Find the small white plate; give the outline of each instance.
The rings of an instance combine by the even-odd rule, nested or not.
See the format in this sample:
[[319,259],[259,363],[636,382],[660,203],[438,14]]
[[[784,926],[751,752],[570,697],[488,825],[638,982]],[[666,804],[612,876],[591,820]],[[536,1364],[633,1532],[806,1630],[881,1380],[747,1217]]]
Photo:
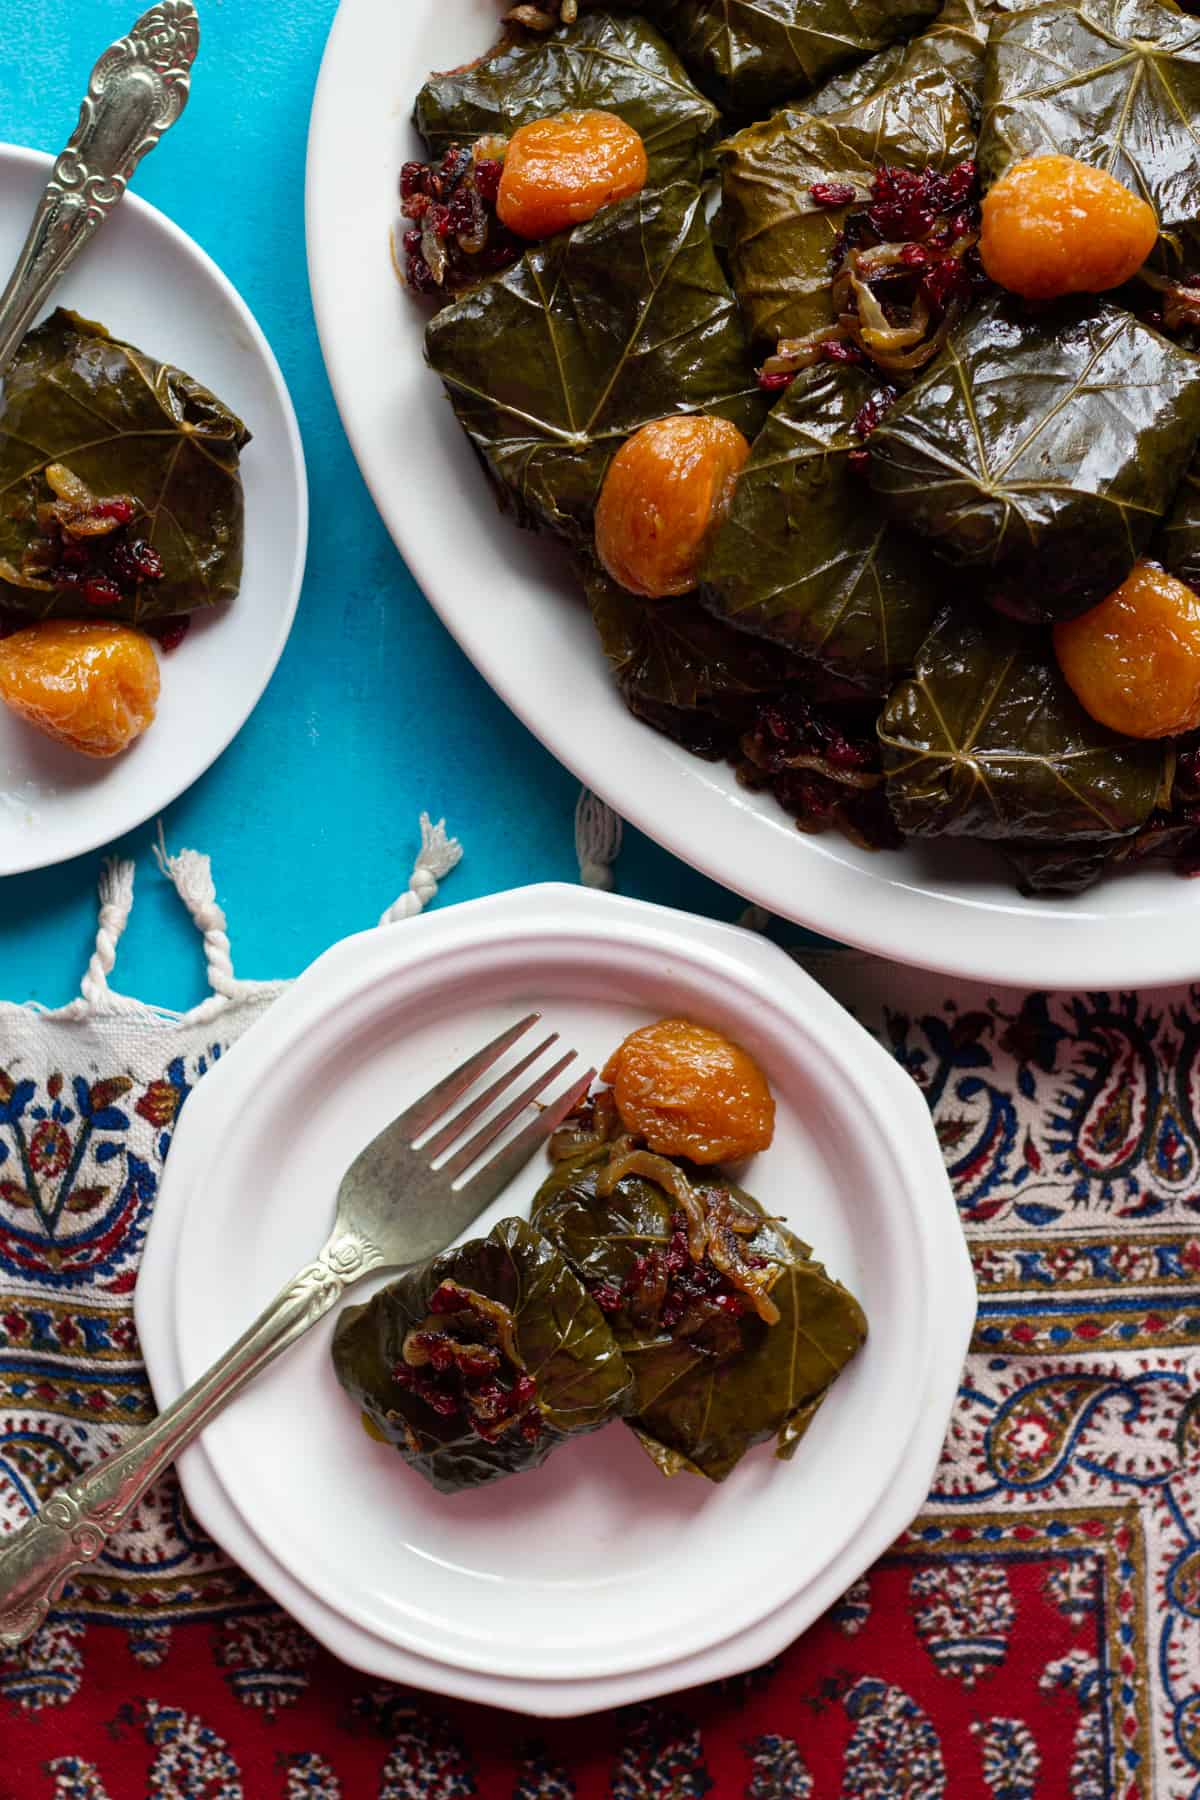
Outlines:
[[310,282],[324,357],[347,436],[384,522],[432,606],[492,687],[565,766],[633,823],[692,866],[773,912],[889,958],[981,980],[1031,987],[1143,986],[1191,979],[1199,969],[1200,888],[1163,864],[1112,875],[1084,895],[1054,899],[1022,898],[997,855],[953,839],[912,843],[901,852],[870,853],[833,834],[803,836],[772,798],[740,787],[732,767],[702,762],[631,716],[621,699],[560,548],[517,529],[500,511],[437,379],[423,364],[422,333],[428,310],[400,288],[389,255],[389,232],[399,220],[399,165],[422,151],[408,120],[416,94],[431,69],[450,69],[481,54],[497,37],[497,0],[341,0],[327,46],[310,120],[307,182],[307,230]]
[[[380,1675],[541,1713],[571,1713],[687,1683],[693,1664],[731,1672],[782,1648],[902,1531],[924,1499],[953,1399],[976,1303],[969,1262],[928,1113],[915,1086],[849,1016],[773,945],[737,929],[575,888],[545,886],[473,903],[335,946],[204,1079],[180,1121],[136,1290],[138,1331],[160,1405],[203,1371],[326,1235],[338,1176],[360,1146],[412,1097],[508,1019],[537,1006],[583,1058],[597,1063],[635,1023],[681,1011],[726,1028],[764,1062],[778,1101],[777,1139],[749,1171],[746,1184],[793,1225],[865,1305],[869,1342],[834,1389],[791,1464],[759,1447],[717,1488],[686,1477],[666,1482],[620,1426],[564,1447],[544,1469],[473,1493],[441,1497],[366,1434],[332,1373],[326,1320],[215,1421],[180,1464],[187,1498],[210,1533],[339,1655]],[[540,1158],[467,1235],[527,1206],[548,1165]]]
[[[194,616],[187,638],[174,652],[160,656],[161,694],[156,720],[143,739],[113,761],[93,761],[49,741],[0,706],[0,876],[50,866],[120,837],[166,806],[210,766],[240,730],[266,687],[288,637],[303,578],[307,541],[307,490],[302,447],[293,408],[278,365],[250,310],[212,260],[162,213],[130,193],[52,296],[155,358],[183,367],[242,417],[253,435],[242,457],[246,516],[244,573],[239,597],[228,606]],[[0,144],[0,269],[14,263],[53,159],[28,149]]]

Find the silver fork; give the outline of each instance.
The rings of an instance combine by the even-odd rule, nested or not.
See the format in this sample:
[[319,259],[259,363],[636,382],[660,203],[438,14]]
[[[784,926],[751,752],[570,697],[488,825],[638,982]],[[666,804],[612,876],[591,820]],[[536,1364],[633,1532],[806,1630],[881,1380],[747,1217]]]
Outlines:
[[[587,1070],[459,1186],[454,1183],[576,1057],[569,1050],[488,1117],[488,1110],[558,1040],[555,1032],[496,1077],[434,1136],[414,1145],[539,1020],[536,1011],[512,1025],[414,1102],[361,1151],[340,1181],[333,1231],[315,1260],[299,1271],[224,1355],[124,1447],[93,1466],[57,1492],[17,1530],[0,1538],[0,1647],[17,1646],[40,1625],[68,1578],[102,1554],[110,1535],[121,1527],[149,1485],[248,1382],[330,1310],[350,1285],[373,1269],[411,1265],[442,1250],[503,1191],[588,1091],[596,1071]],[[464,1132],[482,1118],[483,1122],[464,1140]]]

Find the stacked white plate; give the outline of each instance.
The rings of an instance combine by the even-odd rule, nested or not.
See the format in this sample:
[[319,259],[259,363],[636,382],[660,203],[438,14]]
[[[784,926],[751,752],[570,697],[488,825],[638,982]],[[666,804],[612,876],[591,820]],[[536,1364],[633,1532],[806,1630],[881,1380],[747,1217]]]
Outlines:
[[[582,1059],[599,1064],[631,1027],[671,1013],[702,1019],[744,1043],[766,1068],[779,1108],[774,1145],[746,1168],[745,1185],[799,1233],[865,1306],[869,1342],[835,1386],[791,1463],[757,1447],[719,1487],[687,1475],[666,1481],[620,1424],[563,1447],[543,1469],[454,1497],[437,1494],[390,1449],[367,1437],[329,1362],[333,1318],[325,1320],[219,1417],[181,1461],[182,1484],[200,1522],[250,1574],[339,1656],[380,1676],[545,1716],[580,1713],[749,1668],[779,1651],[829,1606],[907,1525],[927,1494],[958,1382],[976,1304],[970,1266],[935,1136],[921,1094],[888,1055],[779,949],[743,930],[576,888],[543,886],[475,902],[348,940],[324,955],[200,1083],[181,1116],[137,1286],[137,1327],[160,1405],[200,1374],[326,1237],[339,1176],[365,1142],[413,1098],[508,1021],[536,1007]],[[466,1236],[527,1207],[548,1166],[540,1158]]]

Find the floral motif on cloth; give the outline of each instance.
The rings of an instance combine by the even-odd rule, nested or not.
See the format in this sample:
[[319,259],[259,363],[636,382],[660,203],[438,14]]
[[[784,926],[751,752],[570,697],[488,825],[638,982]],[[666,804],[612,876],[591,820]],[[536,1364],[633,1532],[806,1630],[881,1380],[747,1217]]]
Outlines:
[[[1044,997],[986,991],[847,955],[809,958],[817,974],[905,1066],[930,1102],[976,1267],[982,1306],[956,1413],[927,1506],[888,1554],[813,1630],[764,1670],[646,1705],[567,1723],[530,1721],[383,1685],[337,1662],[259,1592],[197,1528],[169,1477],[25,1647],[0,1656],[0,1800],[700,1800],[1198,1800],[1200,1780],[1200,993]],[[150,1415],[152,1403],[132,1326],[132,1287],[172,1132],[192,1089],[272,1001],[265,989],[183,1022],[142,1009],[62,1018],[0,1008],[0,1520],[6,1526]]]

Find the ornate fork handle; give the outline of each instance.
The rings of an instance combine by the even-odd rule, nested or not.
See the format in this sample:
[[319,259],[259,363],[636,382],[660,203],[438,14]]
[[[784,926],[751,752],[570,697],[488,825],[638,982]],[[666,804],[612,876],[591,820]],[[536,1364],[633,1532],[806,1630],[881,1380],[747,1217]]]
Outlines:
[[134,24],[130,34],[109,47],[94,66],[75,132],[59,155],[11,277],[0,300],[0,376],[6,370],[24,334],[56,282],[119,201],[136,166],[183,111],[189,93],[190,69],[198,48],[199,22],[191,0],[160,0]]
[[349,1284],[384,1261],[380,1249],[361,1237],[340,1232],[325,1245],[317,1260],[300,1271],[222,1358],[126,1445],[59,1490],[22,1527],[0,1539],[0,1647],[15,1647],[40,1625],[70,1576],[101,1556],[110,1535],[121,1527],[148,1486],[236,1393],[331,1309]]

